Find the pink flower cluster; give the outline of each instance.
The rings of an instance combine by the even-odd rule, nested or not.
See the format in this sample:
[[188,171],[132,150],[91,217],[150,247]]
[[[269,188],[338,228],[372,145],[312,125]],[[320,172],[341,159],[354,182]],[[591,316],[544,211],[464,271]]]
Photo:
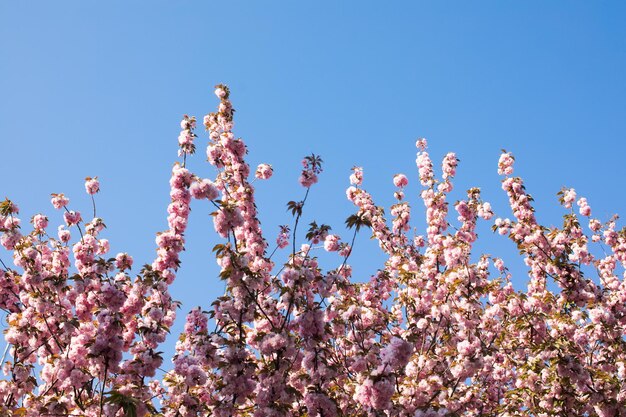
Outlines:
[[358,186],[362,184],[363,178],[363,168],[361,167],[353,167],[352,169],[353,173],[350,176],[350,183],[353,185]]
[[[193,151],[195,117],[184,116],[179,138],[182,160],[172,168],[166,230],[156,236],[156,259],[131,276],[133,258],[125,252],[110,258],[103,220],[95,216],[87,222],[63,194],[52,194],[52,206],[62,210],[66,225],[60,225],[55,238],[47,231],[50,221],[44,213],[31,217],[32,231],[21,225],[18,205],[7,199],[0,203],[0,242],[14,265],[0,264],[0,307],[6,315],[5,341],[10,345],[1,365],[6,378],[0,382],[0,415],[27,417],[50,415],[169,417],[387,416],[402,417],[484,416],[626,416],[626,235],[617,229],[617,219],[593,219],[587,199],[566,188],[557,194],[566,211],[560,227],[541,226],[521,177],[513,177],[513,156],[505,151],[497,164],[512,215],[491,220],[495,212],[476,187],[459,197],[448,212],[458,160],[454,152],[443,156],[440,178],[435,173],[425,138],[417,141],[417,166],[426,221],[424,234],[415,235],[410,205],[401,194],[409,179],[402,173],[394,177],[396,203],[390,208],[391,222],[363,187],[363,168],[354,167],[346,194],[357,210],[345,222],[353,238],[344,242],[329,226],[312,221],[305,236],[301,229],[306,202],[321,170],[321,159],[314,155],[304,158],[300,183],[307,189],[303,201],[287,203],[294,222],[280,227],[275,250],[270,253],[261,227],[251,177],[266,179],[272,175],[271,165],[261,164],[254,173],[244,158],[248,152],[242,139],[236,137],[229,88],[219,84],[214,91],[220,101],[217,112],[203,117],[209,136],[207,159],[217,170],[216,178],[202,179],[184,165]],[[156,376],[165,361],[159,349],[174,323],[178,305],[168,292],[181,265],[192,197],[212,206],[215,231],[222,240],[213,248],[226,291],[206,311],[196,307],[188,313],[169,368]],[[492,230],[512,241],[528,271],[527,289],[515,289],[503,259],[476,253],[478,221],[493,221]],[[365,232],[377,241],[385,256],[380,269],[367,280],[352,279],[351,257],[356,234]],[[91,196],[100,190],[98,180],[88,178],[84,186]]]
[[271,177],[273,173],[273,169],[271,165],[267,164],[259,164],[255,172],[255,177],[259,179],[265,180],[270,178]]
[[578,207],[579,205],[579,211],[580,215],[587,217],[591,216],[591,208],[588,204],[587,199],[583,197],[584,198],[580,198],[577,202]]
[[306,188],[310,187],[318,181],[318,176],[322,171],[321,165],[322,161],[319,157],[313,154],[304,158],[301,163],[303,168],[300,176],[299,181],[302,186]]
[[56,209],[60,209],[68,205],[69,203],[69,199],[64,196],[64,194],[52,194],[52,197],[51,202],[54,208]]
[[219,195],[219,191],[215,185],[211,181],[207,179],[196,179],[192,184],[190,188],[191,195],[196,199],[203,200],[201,199],[212,200],[216,199]]
[[180,124],[181,130],[178,138],[179,150],[179,156],[187,155],[191,155],[195,153],[195,146],[194,142],[196,135],[194,132],[196,125],[196,121],[195,117],[189,117],[188,115],[184,115],[182,120]]
[[97,178],[97,177],[92,178],[88,176],[85,180],[85,187],[86,191],[89,195],[93,195],[99,192],[100,190],[100,184]]
[[290,230],[288,226],[284,225],[280,227],[280,231],[276,241],[278,248],[282,249],[286,247],[289,243],[290,234]]
[[500,157],[498,164],[498,175],[512,175],[513,171],[514,158],[512,154],[508,152],[503,152]]
[[400,188],[405,187],[408,185],[408,181],[407,177],[403,174],[396,174],[393,178],[394,187],[395,186]]

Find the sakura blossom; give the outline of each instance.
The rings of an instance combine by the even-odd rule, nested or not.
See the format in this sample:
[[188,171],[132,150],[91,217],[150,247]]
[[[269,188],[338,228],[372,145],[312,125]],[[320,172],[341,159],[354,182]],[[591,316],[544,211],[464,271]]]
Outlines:
[[255,176],[256,178],[265,180],[270,178],[271,177],[273,173],[273,169],[271,165],[267,164],[259,164],[255,172]]
[[46,229],[48,225],[48,217],[42,214],[38,214],[34,216],[33,217],[32,222],[35,229],[42,230]]
[[511,153],[507,152],[503,152],[500,157],[498,164],[498,175],[512,175],[513,171],[514,158]]
[[88,194],[93,195],[99,192],[100,190],[100,185],[99,181],[96,177],[92,178],[88,176],[85,180],[85,187],[86,191]]
[[353,172],[350,176],[350,183],[353,185],[361,185],[363,180],[363,168],[361,167],[353,167],[352,170]]
[[69,199],[68,199],[63,195],[65,194],[52,194],[52,197],[51,202],[54,208],[56,209],[60,209],[68,205],[69,203]]
[[395,186],[400,188],[405,187],[408,185],[408,178],[403,174],[396,174],[393,178],[393,182]]
[[[210,175],[187,163],[195,152],[196,117],[185,115],[180,123],[178,158],[169,175],[169,202],[163,210],[163,229],[151,244],[157,252],[147,264],[138,267],[130,253],[112,253],[104,218],[94,216],[86,219],[64,194],[52,194],[51,204],[63,214],[54,218],[43,212],[22,223],[19,206],[8,198],[0,203],[0,243],[4,249],[0,258],[0,307],[6,315],[5,350],[0,383],[0,415],[27,417],[58,415],[98,417],[287,416],[353,417],[534,416],[626,416],[626,238],[616,219],[593,218],[589,202],[570,187],[556,193],[564,215],[562,226],[542,225],[522,178],[513,175],[514,155],[504,151],[492,170],[502,176],[501,187],[509,206],[503,213],[483,198],[479,187],[452,193],[459,160],[452,151],[439,158],[424,139],[417,140],[416,172],[393,176],[392,207],[381,207],[363,185],[363,167],[354,167],[346,182],[346,198],[354,207],[342,228],[307,220],[310,198],[332,199],[310,187],[322,179],[322,158],[313,154],[302,159],[299,182],[303,196],[286,203],[291,222],[265,234],[255,196],[256,179],[268,179],[274,174],[271,165],[261,164],[253,171],[247,161],[248,147],[235,133],[234,109],[227,86],[220,84],[213,90],[219,101],[216,111],[201,118],[207,131],[207,161],[214,169]],[[179,308],[170,291],[183,264],[192,208],[212,214],[215,257],[224,294],[204,307],[181,306],[186,316],[172,357],[165,357],[160,349],[175,324]],[[525,290],[513,288],[510,261],[477,251],[480,222],[492,228],[495,242],[509,243],[520,255],[528,277]],[[359,232],[374,240],[384,256],[379,269],[365,276],[353,272]],[[409,177],[415,177],[425,219],[420,226],[408,187]],[[84,189],[92,196],[101,190],[97,178],[87,178]]]

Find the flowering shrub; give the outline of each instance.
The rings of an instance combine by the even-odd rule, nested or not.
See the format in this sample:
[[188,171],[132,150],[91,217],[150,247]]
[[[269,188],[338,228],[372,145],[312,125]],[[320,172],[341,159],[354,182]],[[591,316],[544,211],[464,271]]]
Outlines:
[[[12,267],[3,263],[0,272],[0,307],[7,313],[6,350],[2,359],[5,378],[0,383],[0,416],[256,416],[586,416],[626,416],[626,286],[623,275],[626,264],[626,232],[616,230],[615,218],[605,223],[592,217],[589,203],[570,188],[559,193],[561,204],[568,210],[561,228],[540,226],[521,179],[513,176],[514,156],[503,152],[497,167],[515,219],[494,218],[490,204],[481,200],[479,188],[471,188],[450,214],[448,199],[458,160],[452,152],[443,158],[441,179],[436,178],[425,140],[418,140],[417,166],[426,212],[426,235],[409,237],[411,207],[404,199],[410,179],[402,173],[393,177],[396,202],[391,208],[391,220],[363,187],[364,169],[354,167],[346,194],[357,210],[345,222],[353,235],[346,241],[327,226],[312,223],[304,237],[297,235],[307,199],[322,170],[322,159],[314,155],[304,158],[299,183],[307,190],[303,199],[287,203],[294,224],[280,226],[277,239],[266,239],[259,223],[251,176],[263,181],[273,176],[272,166],[263,163],[253,172],[245,161],[246,145],[233,134],[233,111],[227,87],[220,85],[214,90],[220,101],[218,111],[203,117],[209,136],[207,159],[218,170],[214,179],[200,178],[184,166],[195,150],[196,118],[185,116],[181,124],[179,162],[172,168],[168,229],[156,236],[157,259],[132,274],[133,258],[125,253],[109,256],[109,242],[99,235],[105,225],[94,210],[92,218],[70,209],[70,200],[62,194],[52,194],[52,205],[63,212],[66,225],[49,231],[47,215],[35,214],[31,229],[20,222],[18,205],[7,199],[0,206],[0,244],[14,255]],[[178,271],[192,199],[207,200],[215,207],[213,219],[216,232],[224,240],[213,249],[227,288],[208,313],[197,308],[189,312],[168,373],[154,378],[163,361],[159,348],[175,319],[178,305],[168,293]],[[527,291],[515,291],[503,260],[489,256],[471,257],[479,220],[493,221],[493,230],[514,242],[530,271]],[[371,233],[386,256],[385,266],[364,283],[354,282],[349,262],[354,239],[358,231]],[[323,250],[336,256],[336,268],[322,271],[315,254]],[[93,197],[101,188],[97,178],[86,178],[85,189]],[[289,260],[276,266],[272,256],[281,250]],[[592,255],[591,244],[602,246],[602,255]]]

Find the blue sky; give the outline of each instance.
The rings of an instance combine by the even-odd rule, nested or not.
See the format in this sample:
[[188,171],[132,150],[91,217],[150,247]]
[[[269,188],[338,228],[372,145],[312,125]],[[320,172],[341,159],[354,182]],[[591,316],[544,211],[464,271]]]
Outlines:
[[[510,216],[496,170],[500,148],[515,152],[517,173],[525,179],[528,190],[535,198],[540,221],[556,225],[565,211],[557,206],[556,195],[562,186],[575,187],[602,220],[626,210],[624,150],[626,130],[626,3],[618,1],[490,2],[338,2],[78,1],[58,2],[0,2],[0,197],[9,197],[21,206],[23,220],[41,211],[60,222],[48,200],[51,192],[63,192],[72,199],[72,207],[89,214],[90,202],[83,188],[84,176],[99,176],[103,191],[97,196],[98,214],[104,218],[113,253],[127,250],[139,264],[153,260],[155,233],[165,229],[169,171],[176,158],[179,121],[184,113],[201,117],[217,107],[212,86],[222,82],[230,85],[236,113],[236,133],[248,142],[250,164],[272,163],[276,175],[268,182],[257,183],[259,205],[266,236],[273,241],[279,224],[289,223],[285,202],[304,196],[297,182],[300,159],[313,152],[324,157],[325,170],[311,195],[305,219],[329,224],[348,239],[342,222],[354,211],[344,195],[352,165],[364,166],[365,186],[382,206],[393,204],[392,175],[404,171],[411,181],[407,194],[414,205],[413,227],[425,230],[415,166],[415,138],[427,137],[436,165],[446,152],[454,150],[461,161],[452,200],[462,197],[465,189],[478,185],[501,217]],[[194,204],[182,270],[172,292],[183,304],[183,313],[198,304],[206,307],[223,290],[210,250],[217,241],[206,204]],[[481,225],[480,250],[504,257],[516,272],[515,285],[523,287],[526,277],[512,244]],[[353,263],[358,280],[366,279],[383,261],[365,232],[357,241]],[[203,161],[206,137],[200,129],[199,152],[190,165],[200,175],[211,177],[213,169]]]

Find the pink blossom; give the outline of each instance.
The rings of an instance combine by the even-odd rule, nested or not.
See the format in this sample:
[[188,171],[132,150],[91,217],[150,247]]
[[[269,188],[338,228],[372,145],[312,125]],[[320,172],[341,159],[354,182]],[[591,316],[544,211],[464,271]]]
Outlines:
[[329,234],[330,235],[327,235],[324,241],[324,248],[325,250],[330,252],[337,251],[339,248],[339,238],[337,235],[333,235]]
[[309,188],[318,181],[318,176],[322,171],[322,159],[314,154],[313,154],[304,158],[301,163],[303,168],[299,180],[300,184],[305,188]]
[[64,214],[64,219],[67,225],[70,226],[75,225],[81,222],[82,218],[80,212],[74,211],[69,211],[65,213]]
[[353,173],[350,176],[350,183],[357,186],[362,184],[363,178],[363,168],[361,167],[353,167],[352,169]]
[[87,193],[91,195],[93,195],[100,191],[100,185],[98,180],[97,177],[92,178],[88,176],[85,180],[85,188]]
[[100,239],[98,242],[98,248],[97,253],[100,255],[102,255],[107,254],[110,248],[110,244],[108,240],[106,239]]
[[431,187],[434,183],[434,178],[433,167],[432,162],[429,156],[428,152],[420,151],[417,156],[416,160],[416,164],[418,168],[420,183],[424,186]]
[[314,416],[335,417],[337,416],[337,407],[335,403],[325,394],[309,392],[306,395],[304,400],[309,416],[314,417]]
[[290,230],[288,226],[284,225],[286,226],[280,226],[280,232],[277,238],[277,246],[281,249],[287,246],[289,243],[290,233],[289,235]]
[[52,198],[51,201],[54,208],[59,209],[68,205],[69,203],[69,199],[67,198],[62,194],[52,194]]
[[596,219],[591,219],[589,222],[589,227],[593,232],[597,232],[602,228],[602,224]]
[[235,207],[226,207],[219,210],[214,217],[214,223],[215,229],[221,237],[225,237],[232,231],[237,227],[242,225],[244,221],[239,208]]
[[514,158],[511,153],[507,152],[503,152],[500,157],[498,164],[498,175],[505,175],[510,176],[513,172]]
[[36,214],[38,215],[33,216],[32,220],[33,226],[34,224],[35,229],[42,230],[44,230],[48,225],[48,220],[47,216],[40,214]]
[[492,218],[494,214],[492,210],[491,205],[489,202],[484,202],[486,203],[481,204],[478,208],[477,214],[484,220],[488,220]]
[[60,240],[64,243],[65,243],[69,242],[71,235],[69,230],[65,229],[63,225],[62,225],[58,227],[58,234],[59,240]]
[[591,209],[587,202],[587,198],[580,198],[577,203],[580,208],[579,210],[580,214],[587,217],[591,215]]
[[[156,235],[156,258],[131,276],[132,257],[124,252],[108,259],[109,241],[101,236],[105,222],[97,217],[77,230],[81,237],[70,246],[70,233],[64,225],[58,228],[58,240],[44,232],[49,220],[41,213],[32,217],[33,231],[22,235],[18,207],[8,199],[0,203],[0,244],[11,253],[0,261],[0,307],[6,314],[7,360],[2,366],[6,378],[0,382],[0,414],[120,416],[133,408],[137,417],[155,414],[172,417],[252,415],[256,417],[362,415],[438,417],[464,415],[626,415],[624,338],[626,310],[626,238],[613,217],[606,222],[587,218],[591,237],[576,213],[567,213],[561,226],[542,226],[521,178],[512,177],[513,155],[504,152],[498,165],[512,218],[495,218],[493,241],[509,242],[519,252],[528,280],[513,287],[513,275],[502,259],[478,252],[479,221],[492,219],[493,209],[474,187],[454,202],[448,201],[458,160],[452,152],[443,157],[441,178],[436,178],[425,140],[418,141],[417,163],[422,190],[426,234],[418,236],[409,224],[414,207],[402,197],[406,179],[394,179],[396,201],[390,208],[379,206],[362,185],[362,169],[354,168],[346,195],[356,208],[346,224],[363,228],[382,251],[378,270],[367,280],[360,269],[354,278],[348,260],[353,248],[313,221],[305,237],[303,222],[315,193],[307,193],[291,226],[281,226],[276,242],[279,249],[293,244],[294,250],[274,256],[261,228],[245,143],[234,135],[233,108],[226,85],[215,87],[220,101],[218,111],[203,118],[208,134],[208,161],[216,167],[214,178],[203,180],[186,166],[194,137],[195,119],[185,116],[180,126],[183,159],[172,168],[166,230]],[[214,248],[224,291],[207,309],[194,308],[188,313],[169,368],[155,378],[163,363],[162,345],[174,327],[178,304],[169,291],[183,260],[192,198],[215,200],[214,222],[218,243]],[[574,189],[563,189],[561,203],[570,209],[576,200],[581,216],[592,215],[586,198],[577,199]],[[321,173],[321,159],[313,154],[302,161],[305,183]],[[65,208],[67,225],[80,225],[80,214]],[[69,202],[59,193],[52,198],[55,207],[64,208]],[[343,259],[318,252],[318,243]]]
[[496,258],[494,262],[494,266],[501,272],[504,272],[505,268],[505,266],[503,260],[499,258]]
[[317,183],[318,179],[317,175],[315,173],[308,171],[303,171],[299,179],[300,184],[304,187],[307,188],[311,187],[313,184]]
[[197,199],[204,199],[213,200],[217,198],[219,194],[218,190],[214,183],[207,179],[199,179],[193,182],[189,190],[192,196]]
[[568,208],[572,208],[572,204],[576,199],[576,193],[574,189],[570,188],[570,189],[565,190],[563,194],[563,199],[564,207]]
[[362,384],[358,386],[355,395],[355,400],[367,407],[370,407],[377,410],[383,410],[389,408],[391,398],[393,394],[394,387],[392,382],[386,377],[375,382],[371,379],[366,379]]
[[408,185],[408,181],[407,177],[403,174],[395,174],[393,178],[393,182],[396,187],[404,187]]
[[116,262],[116,267],[120,270],[122,271],[126,269],[130,269],[132,267],[133,263],[133,258],[129,255],[126,253],[118,253],[115,258]]
[[342,244],[339,249],[339,255],[343,257],[348,257],[351,252],[351,246],[347,244]]
[[413,351],[411,344],[397,337],[393,337],[390,342],[385,348],[381,350],[381,358],[382,364],[388,366],[392,369],[397,369],[406,365]]
[[214,92],[217,97],[220,98],[224,98],[226,95],[227,94],[224,88],[222,87],[217,87]]
[[255,176],[256,178],[265,180],[270,178],[271,177],[273,173],[273,169],[271,165],[267,164],[259,164],[255,172]]
[[14,229],[8,231],[4,233],[0,236],[0,243],[5,249],[9,250],[13,250],[19,241],[22,237],[21,233],[18,230]]
[[448,180],[456,175],[456,169],[458,162],[458,160],[455,153],[451,152],[445,155],[442,165],[443,177],[444,180]]
[[416,146],[421,153],[427,149],[427,140],[424,138],[419,138],[416,142]]

